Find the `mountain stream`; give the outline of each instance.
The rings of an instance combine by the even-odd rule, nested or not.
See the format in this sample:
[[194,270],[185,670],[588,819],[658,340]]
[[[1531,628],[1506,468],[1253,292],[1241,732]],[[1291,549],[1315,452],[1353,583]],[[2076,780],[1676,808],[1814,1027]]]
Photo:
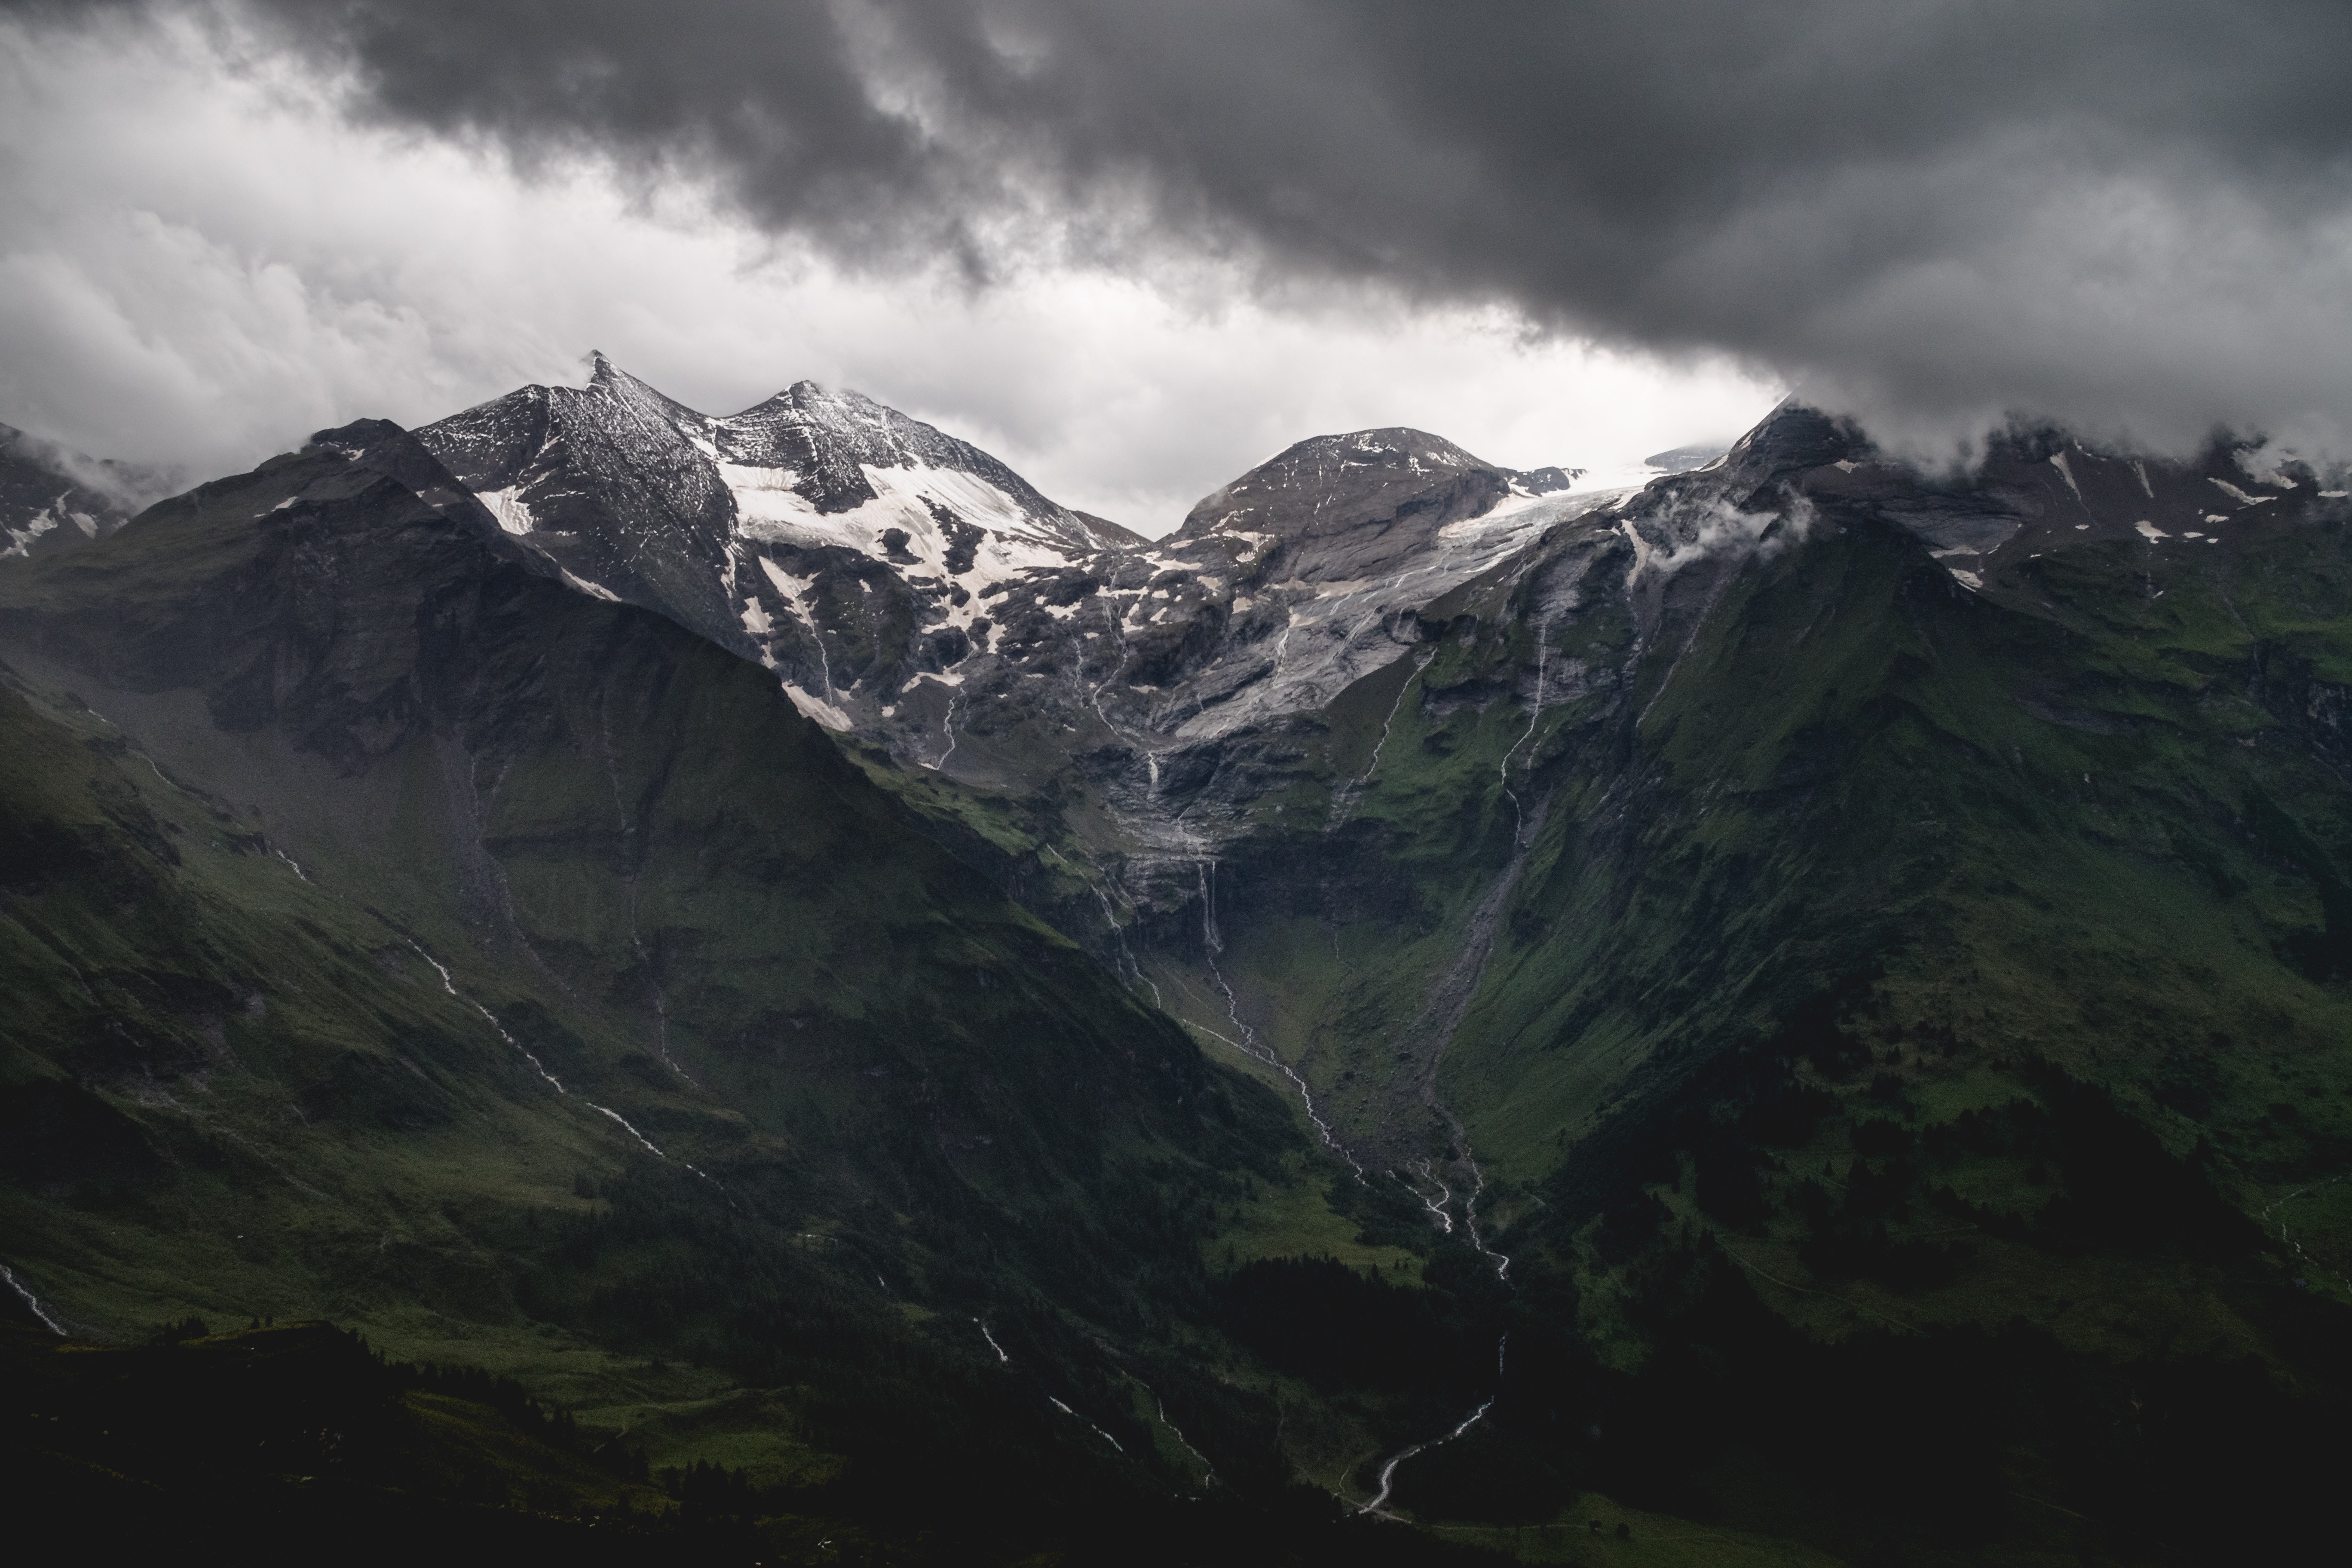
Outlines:
[[44,1326],[59,1336],[67,1336],[68,1331],[61,1322],[8,1266],[0,1264],[0,1276]]
[[1254,1029],[1239,1014],[1237,997],[1216,963],[1216,955],[1223,949],[1214,923],[1213,861],[1202,861],[1199,866],[1202,903],[1204,958],[1211,974],[1226,1000],[1229,1019],[1241,1035],[1238,1040],[1205,1029],[1202,1031],[1284,1074],[1297,1089],[1307,1116],[1326,1145],[1349,1165],[1360,1184],[1367,1181],[1363,1165],[1337,1137],[1329,1123],[1317,1111],[1309,1088],[1303,1077],[1258,1039]]

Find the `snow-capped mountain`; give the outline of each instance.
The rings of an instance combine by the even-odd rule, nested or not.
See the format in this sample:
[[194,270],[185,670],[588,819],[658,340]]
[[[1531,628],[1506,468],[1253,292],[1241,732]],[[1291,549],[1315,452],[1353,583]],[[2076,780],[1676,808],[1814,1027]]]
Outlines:
[[[1464,702],[1529,709],[1528,736],[1549,707],[1582,701],[1632,677],[1595,653],[1551,652],[1565,628],[1615,616],[1633,640],[1612,660],[1689,634],[1737,565],[1865,514],[1910,535],[1961,590],[2039,616],[2042,594],[2018,574],[2044,555],[2118,542],[2159,553],[2205,552],[2269,516],[2336,502],[2306,471],[2221,447],[2189,465],[2098,455],[2055,432],[2006,439],[1970,475],[1938,477],[1882,455],[1856,427],[1787,405],[1723,453],[1635,489],[1580,489],[1578,471],[1503,469],[1428,433],[1395,427],[1318,437],[1297,443],[1202,500],[1171,537],[1152,542],[1056,504],[988,454],[864,397],[802,383],[743,414],[714,418],[677,403],[599,358],[586,387],[529,387],[418,432],[423,443],[475,491],[514,543],[541,554],[581,591],[649,606],[772,669],[801,710],[889,754],[913,778],[927,770],[988,793],[1030,825],[964,847],[1014,882],[1056,841],[1093,868],[1066,888],[1024,892],[1072,935],[1116,941],[1133,920],[1196,921],[1208,900],[1201,868],[1234,858],[1299,782],[1350,801],[1382,755],[1371,741],[1359,756],[1331,738],[1364,721],[1382,737],[1412,688],[1428,719]],[[1441,639],[1511,623],[1521,668],[1502,684],[1444,685]],[[950,838],[970,826],[953,807],[939,817]],[[1340,718],[1348,693],[1381,711]]]
[[1375,577],[1423,563],[1423,557],[1454,542],[1446,529],[1480,520],[1495,522],[1526,512],[1529,503],[1570,489],[1580,472],[1551,468],[1520,475],[1486,464],[1454,444],[1416,430],[1389,427],[1303,440],[1198,503],[1174,537],[1181,542],[1215,535],[1283,541],[1289,557],[1286,576],[1303,582],[1346,581]]
[[1175,535],[1158,544],[1052,501],[991,455],[861,395],[801,383],[742,414],[715,418],[682,405],[597,355],[586,387],[528,386],[416,433],[520,543],[546,556],[581,591],[649,606],[774,669],[797,705],[824,723],[882,742],[903,760],[984,781],[1034,773],[1005,754],[1031,752],[1041,737],[1008,732],[1042,723],[1056,753],[1109,744],[1132,753],[1139,780],[1157,776],[1150,753],[1264,712],[1323,702],[1395,647],[1381,626],[1400,608],[1440,595],[1550,521],[1597,504],[1569,470],[1507,471],[1424,433],[1390,428],[1303,441],[1202,501]]
[[506,531],[551,561],[583,591],[654,608],[780,671],[803,709],[842,729],[919,672],[951,667],[993,630],[983,599],[1010,584],[1055,575],[1105,551],[1140,542],[1124,531],[1053,503],[989,455],[860,395],[800,383],[759,405],[725,418],[699,414],[615,368],[600,354],[585,388],[530,386],[418,431],[424,443],[478,494]]

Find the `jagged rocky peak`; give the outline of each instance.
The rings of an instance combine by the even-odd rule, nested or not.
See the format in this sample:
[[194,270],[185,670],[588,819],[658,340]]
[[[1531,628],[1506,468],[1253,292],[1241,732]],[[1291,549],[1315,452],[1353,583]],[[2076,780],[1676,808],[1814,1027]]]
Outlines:
[[796,489],[823,514],[847,512],[881,498],[868,468],[959,475],[977,479],[995,492],[985,503],[995,510],[1007,500],[1027,522],[1069,536],[1072,544],[1092,543],[1080,516],[1045,497],[1017,474],[988,453],[855,391],[828,389],[805,379],[738,416],[712,422],[720,452],[730,463],[794,471],[801,478]]
[[585,396],[603,399],[636,416],[667,423],[707,421],[707,416],[666,395],[648,383],[617,367],[600,351],[590,352],[591,378],[583,392]]
[[426,427],[418,434],[518,533],[640,529],[657,521],[720,538],[761,527],[838,531],[831,521],[866,510],[906,511],[909,535],[963,526],[1019,531],[1069,551],[1132,544],[1123,530],[1092,528],[1083,517],[1047,499],[1005,465],[978,448],[855,391],[828,389],[806,379],[734,416],[710,416],[676,401],[597,353],[584,388],[530,385]]
[[1871,456],[1875,448],[1853,419],[1840,416],[1792,399],[1785,399],[1732,445],[1725,455],[1727,467],[1764,468],[1786,473]]
[[741,413],[714,417],[679,403],[596,354],[584,387],[529,386],[418,431],[423,443],[478,496],[508,533],[557,567],[576,588],[655,609],[779,673],[796,701],[836,727],[887,708],[907,679],[958,663],[1039,592],[1075,594],[1093,585],[1092,562],[1142,546],[1132,534],[1056,504],[990,454],[860,394],[801,381]]

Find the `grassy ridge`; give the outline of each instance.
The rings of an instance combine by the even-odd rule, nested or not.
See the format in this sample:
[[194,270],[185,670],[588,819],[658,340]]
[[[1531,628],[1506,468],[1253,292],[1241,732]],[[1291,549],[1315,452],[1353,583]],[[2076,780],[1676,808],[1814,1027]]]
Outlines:
[[928,1475],[919,1512],[1005,1542],[1052,1538],[1055,1507],[1198,1491],[1202,1461],[1160,1440],[1162,1406],[1237,1498],[1282,1494],[1272,1405],[1210,1377],[1176,1347],[1213,1331],[1206,1255],[1249,1183],[1288,1194],[1296,1134],[1275,1096],[1221,1068],[1071,946],[924,839],[756,670],[658,619],[541,581],[386,473],[415,458],[383,426],[211,487],[81,553],[2,582],[1,956],[16,1003],[0,1112],[17,1131],[0,1195],[0,1250],[53,1314],[108,1332],[178,1316],[333,1316],[398,1354],[484,1365],[612,1424],[657,1460],[719,1460],[783,1486],[829,1488],[849,1515],[904,1513],[893,1476]]
[[[1469,959],[1477,983],[1438,1080],[1493,1179],[1485,1211],[1523,1289],[1545,1297],[1511,1331],[1571,1334],[1548,1417],[1498,1407],[1496,1435],[1408,1465],[1402,1505],[1424,1517],[1542,1521],[1572,1485],[1844,1553],[1927,1549],[1861,1495],[1790,1473],[1767,1436],[1777,1405],[1814,1396],[1742,1381],[1799,1343],[1854,1348],[1820,1369],[1886,1443],[1929,1442],[1921,1422],[1958,1421],[2010,1457],[1999,1504],[1972,1479],[1948,1478],[1981,1554],[2074,1549],[2163,1559],[2173,1547],[2134,1531],[2168,1486],[2100,1452],[2104,1399],[2239,1434],[2276,1421],[2315,1445],[2347,1388],[2326,1331],[2352,1295],[2342,1175],[2352,1141],[2347,808],[2347,529],[2324,501],[2233,521],[2226,545],[2164,549],[2057,522],[1973,595],[1870,501],[1822,494],[1809,534],[1753,555],[1696,560],[1628,597],[1633,550],[1613,531],[1564,531],[1522,576],[1475,584],[1424,612],[1422,645],[1251,754],[1277,781],[1213,871],[1217,950],[1171,929],[1138,946],[1171,1009],[1232,1035],[1224,985],[1254,1034],[1300,1071],[1345,1142],[1381,1163],[1444,1151],[1451,1129],[1412,1114],[1440,993]],[[1613,1476],[1580,1452],[1559,1411],[1607,1407],[1612,1375],[1685,1422],[1748,1433],[1702,1465],[1661,1448]],[[1988,1384],[1927,1414],[1870,1405],[1865,1366],[1889,1335],[1927,1358],[1981,1356]],[[2001,1379],[2032,1363],[2079,1392],[2080,1406],[2040,1406]],[[2182,1486],[2239,1461],[2189,1446],[2161,1461]],[[2186,1558],[2220,1547],[2229,1523],[2204,1510]],[[1340,1430],[1300,1447],[1348,1463]],[[1716,1384],[1674,1366],[1686,1353],[1725,1370]]]
[[[2173,1155],[2199,1154],[2210,1180],[2247,1212],[2325,1170],[2352,1128],[2352,1067],[2339,1048],[2352,1021],[2333,963],[2327,908],[2348,825],[2324,759],[2267,715],[2271,743],[2245,744],[2256,724],[2220,672],[2143,666],[2137,683],[2084,632],[1948,590],[1904,540],[1864,533],[1748,574],[1649,705],[1643,729],[1654,756],[1636,830],[1565,811],[1546,831],[1554,847],[1520,884],[1513,923],[1549,937],[1499,955],[1448,1068],[1447,1087],[1506,1171],[1577,1170],[1573,1146],[1625,1150],[1603,1127],[1662,1103],[1727,1044],[1747,1043],[1785,1063],[1818,1128],[1772,1161],[1762,1202],[1785,1205],[1802,1173],[1853,1158],[1853,1128],[1882,1117],[1929,1140],[1968,1110],[2036,1097],[2039,1073],[2097,1088]],[[2024,1216],[2063,1196],[2063,1182],[2025,1183],[2032,1156],[1951,1145],[1924,1177],[1982,1210]],[[2031,1306],[2014,1291],[1993,1291],[1976,1310],[1998,1317]],[[1793,1041],[1790,1020],[1817,1014],[1816,1038]]]

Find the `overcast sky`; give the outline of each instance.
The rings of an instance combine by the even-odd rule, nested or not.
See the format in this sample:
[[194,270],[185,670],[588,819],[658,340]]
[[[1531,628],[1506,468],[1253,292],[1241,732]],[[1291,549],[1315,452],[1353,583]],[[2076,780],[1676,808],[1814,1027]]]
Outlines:
[[1416,424],[1510,465],[1580,464],[1622,475],[1655,448],[1737,434],[1786,388],[1860,416],[1885,437],[1934,450],[2011,416],[2063,419],[2102,439],[2178,449],[2221,425],[2340,454],[2352,411],[2352,5],[2168,0],[1657,0],[1458,5],[1328,0],[255,0],[165,4],[0,0],[0,419],[100,454],[218,470],[295,444],[314,426],[370,414],[417,424],[531,380],[576,380],[592,347],[693,405],[728,413],[803,376],[863,390],[992,449],[1056,498],[1157,533],[1204,492],[1304,435],[1380,424]]

